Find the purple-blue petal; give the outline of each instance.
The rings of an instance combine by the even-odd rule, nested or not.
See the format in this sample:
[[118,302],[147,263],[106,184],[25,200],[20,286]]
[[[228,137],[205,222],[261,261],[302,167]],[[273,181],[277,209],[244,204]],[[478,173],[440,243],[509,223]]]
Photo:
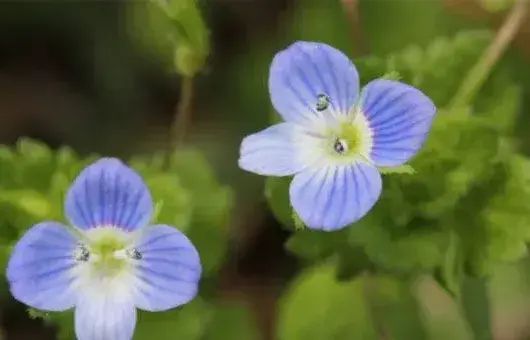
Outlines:
[[198,285],[201,277],[202,269],[200,258],[196,249],[187,237],[181,232],[175,228],[167,225],[148,226],[135,248],[143,255],[136,267],[136,287],[135,304],[140,309],[150,311],[161,311],[173,308],[188,303],[198,294]]
[[322,168],[314,168],[305,170],[295,176],[290,186],[290,197],[293,208],[308,228],[327,231],[340,230],[364,217],[380,197],[382,186],[382,179],[376,167],[369,164],[359,162],[354,164],[339,166],[329,166]]
[[281,123],[270,127],[257,133],[248,136],[243,139],[240,150],[239,167],[247,171],[266,176],[285,176],[292,175],[300,171],[306,167],[300,156],[300,142],[296,141],[295,125],[288,123]]
[[[285,121],[303,124],[311,124],[315,117],[327,114],[331,110],[338,114],[346,114],[354,106],[359,90],[359,78],[357,70],[349,58],[342,52],[326,44],[313,42],[304,42],[300,41],[291,45],[286,49],[276,54],[271,65],[269,79],[269,90],[272,103],[278,113],[283,117]],[[329,110],[319,111],[315,108],[320,94],[328,95],[329,99]]]
[[76,296],[73,290],[73,285],[75,278],[71,273],[76,264],[73,258],[73,254],[77,241],[64,225],[54,222],[44,222],[36,225],[27,231],[14,247],[7,266],[6,275],[10,290],[15,299],[29,306],[40,310],[53,311],[63,311],[73,307],[75,302]]
[[98,294],[92,294],[79,299],[75,311],[75,331],[77,340],[132,340],[136,324],[136,309],[133,303],[118,292],[112,295],[108,295],[103,292],[98,292]]
[[361,110],[365,115],[373,132],[373,145],[370,156],[372,161],[378,166],[396,166],[405,163],[418,152],[423,145],[429,133],[436,111],[434,103],[421,91],[411,86],[397,81],[378,79],[369,83],[362,91],[361,100],[362,105]]
[[153,213],[153,203],[148,189],[142,178],[133,170],[116,158],[104,158],[85,168],[76,179],[68,192],[65,203],[66,214],[72,224],[78,228],[85,229],[103,226],[115,226],[130,231],[148,225]]

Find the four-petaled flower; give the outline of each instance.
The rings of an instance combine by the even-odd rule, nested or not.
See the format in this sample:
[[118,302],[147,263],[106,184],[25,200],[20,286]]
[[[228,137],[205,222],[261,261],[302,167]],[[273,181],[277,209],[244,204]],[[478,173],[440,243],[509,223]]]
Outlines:
[[15,246],[7,267],[7,277],[12,295],[18,300],[36,309],[48,311],[64,311],[75,307],[75,329],[78,340],[132,340],[136,322],[136,309],[151,311],[167,310],[189,302],[196,296],[202,269],[198,252],[185,235],[173,227],[166,225],[149,226],[153,211],[153,203],[148,189],[139,175],[117,159],[105,158],[94,163],[83,170],[70,188],[65,201],[66,215],[73,228],[54,222],[42,222],[29,229]]
[[436,111],[435,105],[427,96],[415,88],[397,81],[377,79],[367,84],[359,94],[359,77],[356,68],[345,54],[325,44],[310,42],[297,42],[275,55],[270,69],[269,88],[272,104],[285,121],[245,138],[241,145],[239,165],[244,170],[267,176],[294,176],[289,191],[292,207],[302,220],[309,228],[329,231],[341,229],[359,220],[374,206],[382,191],[382,179],[377,167],[391,167],[403,164],[419,151],[426,139]]

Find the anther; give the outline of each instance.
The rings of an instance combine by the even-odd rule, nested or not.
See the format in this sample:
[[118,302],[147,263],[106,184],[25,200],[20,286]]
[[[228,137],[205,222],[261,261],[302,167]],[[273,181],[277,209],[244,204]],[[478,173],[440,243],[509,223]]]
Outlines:
[[136,260],[141,260],[143,257],[141,253],[135,248],[131,248],[126,250],[126,256],[131,259]]
[[90,253],[86,246],[82,244],[78,244],[76,248],[73,253],[73,257],[75,261],[82,262],[87,262],[90,258]]
[[339,154],[343,154],[348,151],[348,146],[346,142],[338,138],[337,138],[334,143],[333,147],[335,152]]
[[319,94],[317,97],[317,99],[316,110],[320,112],[325,110],[328,108],[330,101],[330,97],[325,94]]

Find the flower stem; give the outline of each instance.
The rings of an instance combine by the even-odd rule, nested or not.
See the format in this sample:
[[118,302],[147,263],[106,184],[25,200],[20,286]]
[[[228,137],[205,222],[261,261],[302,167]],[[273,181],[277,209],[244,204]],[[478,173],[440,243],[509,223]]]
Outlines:
[[194,81],[193,77],[183,76],[181,82],[181,93],[180,98],[175,110],[175,115],[170,127],[166,157],[166,165],[169,165],[174,146],[181,146],[184,142],[187,130],[190,123],[192,112],[191,108],[193,99]]
[[486,80],[492,69],[504,53],[524,22],[528,7],[528,0],[518,0],[513,6],[494,39],[477,63],[471,70],[466,77],[460,87],[452,101],[450,107],[455,108],[465,106],[471,102]]

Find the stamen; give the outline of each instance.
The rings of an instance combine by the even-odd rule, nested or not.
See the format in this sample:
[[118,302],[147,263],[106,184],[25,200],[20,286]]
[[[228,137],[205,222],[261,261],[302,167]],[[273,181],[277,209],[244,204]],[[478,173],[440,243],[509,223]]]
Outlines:
[[126,254],[130,259],[137,260],[141,260],[143,257],[141,253],[135,248],[131,248],[126,250]]
[[326,110],[328,107],[330,103],[330,97],[325,94],[319,94],[317,97],[317,99],[316,110],[320,112]]
[[343,154],[347,152],[348,150],[348,146],[347,142],[341,139],[337,138],[334,143],[333,147],[335,152],[339,154]]
[[88,262],[90,258],[90,253],[88,249],[84,244],[80,243],[79,243],[75,249],[73,253],[73,257],[75,261],[82,262]]
[[123,260],[125,259],[140,260],[144,257],[143,256],[136,248],[127,248],[129,249],[124,249],[118,250],[114,252],[114,257],[117,259]]

